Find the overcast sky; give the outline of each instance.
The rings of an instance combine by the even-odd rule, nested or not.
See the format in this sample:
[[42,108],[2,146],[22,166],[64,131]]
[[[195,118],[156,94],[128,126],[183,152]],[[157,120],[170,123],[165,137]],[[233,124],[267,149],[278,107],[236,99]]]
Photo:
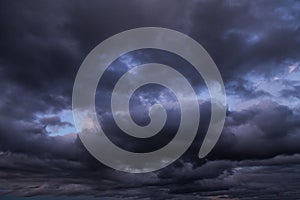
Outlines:
[[[175,0],[83,1],[13,1],[5,0],[0,2],[0,191],[3,199],[16,200],[28,196],[32,199],[39,199],[41,194],[47,199],[118,199],[226,199],[300,199],[300,12],[300,2],[295,0],[220,1],[214,0],[201,0],[179,1]],[[189,63],[175,55],[168,52],[150,49],[139,50],[124,55],[116,60],[105,73],[100,82],[104,87],[97,90],[96,103],[98,118],[110,139],[124,149],[136,152],[146,152],[161,148],[171,140],[176,132],[180,118],[176,99],[170,90],[157,85],[149,85],[138,89],[133,97],[130,105],[133,119],[141,126],[149,123],[147,108],[155,103],[161,103],[166,107],[168,116],[166,127],[154,137],[144,140],[126,136],[116,125],[111,115],[110,96],[114,85],[120,76],[135,66],[143,63],[154,62],[166,64],[178,70],[187,77],[197,94],[201,113],[200,128],[193,144],[181,158],[170,166],[155,172],[138,175],[119,172],[105,166],[91,156],[78,138],[72,115],[72,90],[77,71],[84,59],[94,47],[109,37],[122,31],[145,26],[162,27],[177,30],[190,36],[202,45],[212,57],[219,69],[225,83],[228,105],[225,125],[219,141],[211,153],[203,160],[198,159],[198,152],[210,119],[210,99],[202,78],[195,73]]]

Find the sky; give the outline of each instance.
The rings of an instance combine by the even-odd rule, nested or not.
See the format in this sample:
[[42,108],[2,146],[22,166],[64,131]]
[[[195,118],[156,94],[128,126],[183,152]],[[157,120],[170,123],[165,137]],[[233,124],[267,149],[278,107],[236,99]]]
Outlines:
[[[254,199],[300,199],[300,11],[300,2],[295,0],[220,1],[214,0],[195,0],[185,1],[173,0],[85,1],[81,0],[67,1],[16,1],[2,0],[0,6],[0,101],[0,198],[5,200],[40,199],[58,200],[81,199],[231,199],[249,200]],[[88,153],[78,136],[72,114],[72,89],[77,72],[84,59],[93,48],[106,39],[120,32],[139,27],[163,27],[182,32],[200,43],[208,52],[218,67],[225,84],[227,99],[227,110],[224,129],[217,144],[211,153],[203,159],[198,159],[198,152],[210,119],[210,97],[202,77],[194,73],[193,69],[187,61],[169,52],[151,49],[145,49],[127,53],[113,62],[105,72],[99,83],[103,88],[97,87],[96,104],[98,119],[109,139],[124,149],[134,152],[148,152],[162,147],[170,142],[176,132],[180,118],[177,99],[171,91],[161,86],[153,84],[139,88],[134,94],[130,102],[131,114],[134,121],[141,126],[149,123],[148,110],[152,104],[161,103],[166,109],[168,116],[165,127],[156,135],[146,139],[137,139],[124,134],[117,126],[112,116],[110,102],[113,86],[124,73],[141,63],[154,62],[165,64],[174,68],[181,72],[191,84],[197,95],[201,114],[200,128],[192,145],[176,162],[160,170],[143,174],[133,174],[120,172],[103,165]]]

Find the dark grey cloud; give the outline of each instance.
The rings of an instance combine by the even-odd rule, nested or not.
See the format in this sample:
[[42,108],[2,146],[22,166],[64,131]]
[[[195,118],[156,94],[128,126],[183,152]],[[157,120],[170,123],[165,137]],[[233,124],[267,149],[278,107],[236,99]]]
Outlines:
[[199,1],[195,7],[191,15],[191,20],[193,25],[191,29],[191,35],[198,39],[210,53],[221,70],[222,74],[225,79],[230,79],[242,74],[252,71],[265,74],[267,76],[273,73],[281,67],[282,62],[291,60],[294,61],[298,59],[299,45],[299,27],[297,22],[299,18],[299,2],[295,1],[274,1],[270,2],[260,1],[256,2],[246,1],[242,1],[238,3],[230,1],[208,1]]
[[55,126],[73,126],[70,122],[62,121],[61,122],[61,118],[57,116],[52,116],[54,117],[48,117],[40,119],[41,124],[45,125],[48,126],[46,125]]
[[[46,2],[30,1],[1,1],[0,10],[0,178],[0,191],[22,196],[51,195],[89,195],[102,197],[147,199],[212,199],[217,197],[247,199],[299,199],[299,156],[300,122],[299,109],[275,102],[277,98],[263,90],[259,90],[244,76],[251,72],[253,76],[259,74],[270,80],[288,64],[298,62],[300,49],[300,5],[298,1],[192,1],[187,2],[175,1],[88,1],[50,1]],[[99,163],[86,151],[77,137],[73,135],[57,136],[50,136],[46,129],[47,126],[72,126],[60,117],[59,112],[71,108],[71,96],[73,83],[78,69],[85,56],[98,44],[112,35],[124,30],[144,26],[154,26],[170,28],[186,33],[203,45],[215,61],[225,81],[228,94],[242,100],[257,100],[257,103],[242,110],[229,110],[225,127],[220,140],[216,147],[206,160],[198,160],[197,154],[209,121],[210,113],[210,102],[199,102],[202,119],[199,132],[192,146],[181,159],[162,171],[141,175],[130,175],[111,170]],[[131,58],[131,62],[147,61],[156,59],[178,68],[184,64],[166,53],[161,56],[140,52]],[[287,81],[282,84],[284,88],[279,94],[288,102],[292,96],[299,99],[299,82]],[[133,98],[133,117],[139,124],[147,123],[146,107],[139,99]],[[104,79],[106,89],[112,88],[113,82],[124,71],[117,69],[122,63],[117,63]],[[116,136],[116,127],[108,121],[112,113],[101,111],[100,115],[108,115],[104,122],[109,134],[116,138],[116,142],[123,143],[124,139]],[[169,127],[161,133],[167,135],[176,130],[176,115],[179,111],[170,110]],[[182,70],[195,87],[202,88],[201,83],[191,70]],[[128,141],[127,146],[132,149],[148,150],[153,147],[151,143],[137,145]],[[154,97],[157,90],[152,88],[148,91],[136,92],[145,98]],[[269,97],[272,101],[260,102],[260,97]],[[151,142],[158,144],[163,140],[157,138]],[[105,90],[102,95],[106,96],[109,92]],[[125,66],[130,61],[124,59]],[[169,103],[177,102],[173,98]]]
[[[139,175],[128,174],[114,171],[103,166],[85,152],[79,140],[63,140],[59,138],[49,138],[45,137],[29,142],[24,139],[21,140],[38,151],[43,151],[45,155],[38,153],[24,150],[16,151],[12,148],[8,151],[1,153],[0,166],[2,179],[1,184],[6,194],[14,194],[24,196],[32,196],[49,194],[62,195],[91,195],[99,197],[146,198],[158,199],[167,197],[173,199],[191,198],[196,195],[208,199],[214,196],[224,195],[230,198],[250,199],[257,197],[269,199],[280,199],[286,196],[293,198],[298,197],[299,186],[295,178],[300,160],[298,155],[293,153],[299,152],[298,141],[300,132],[298,125],[299,117],[286,107],[272,102],[264,102],[246,110],[229,113],[224,131],[216,148],[208,158],[200,163],[192,162],[188,159],[183,158],[166,168],[157,172]],[[284,134],[277,132],[281,135],[272,137],[268,134],[273,134],[271,121],[275,124],[273,131],[279,127],[288,124]],[[261,118],[265,115],[270,115],[270,125],[261,123]],[[289,184],[282,186],[282,175]],[[281,116],[280,121],[272,116]],[[283,156],[279,154],[291,154],[288,156]],[[230,128],[236,131],[229,132]]]
[[261,97],[269,97],[272,95],[267,92],[259,89],[258,90],[257,86],[254,86],[253,83],[248,80],[240,78],[235,78],[234,80],[229,82],[227,85],[226,92],[227,90],[227,95],[232,95],[237,97],[235,98],[240,98],[248,100],[251,99],[255,99]]
[[[174,199],[190,198],[211,199],[212,197],[221,196],[231,199],[237,198],[242,199],[256,199],[254,198],[266,199],[299,198],[299,186],[297,181],[299,177],[299,155],[283,156],[278,156],[270,159],[260,160],[228,161],[224,160],[212,161],[206,162],[203,166],[194,167],[188,163],[184,163],[181,167],[175,167],[169,170],[170,174],[152,173],[141,176],[137,175],[118,173],[111,174],[107,177],[108,172],[105,174],[97,172],[87,174],[83,173],[86,168],[80,163],[72,161],[67,161],[40,159],[18,154],[1,154],[1,159],[0,166],[2,170],[0,174],[1,178],[1,184],[6,186],[6,190],[1,194],[17,194],[21,196],[32,196],[49,194],[60,195],[82,195],[100,197],[107,197],[127,199],[161,199],[165,198]],[[32,169],[30,170],[19,170],[20,165],[25,169]],[[10,172],[8,176],[6,170]]]
[[272,101],[263,101],[241,111],[230,112],[227,117],[226,124],[220,139],[219,142],[215,149],[215,155],[223,157],[223,156],[233,159],[256,158],[261,158],[272,157],[281,154],[288,154],[297,153],[300,151],[298,143],[300,135],[300,127],[299,125],[300,117],[298,112],[289,108],[289,107],[282,105]]
[[[190,2],[186,3],[179,2],[175,3],[168,1],[163,3],[155,1],[150,2],[140,1],[121,2],[117,1],[91,1],[89,5],[82,1],[75,1],[71,3],[62,1],[56,2],[48,2],[42,5],[33,1],[21,2],[12,2],[8,1],[2,3],[1,20],[1,70],[2,82],[9,83],[6,89],[11,90],[14,86],[20,91],[14,91],[13,96],[20,92],[25,94],[29,92],[29,97],[34,96],[39,99],[38,105],[44,103],[46,108],[39,107],[41,111],[52,105],[57,108],[70,106],[72,86],[76,73],[83,59],[91,49],[108,37],[121,31],[142,26],[160,26],[181,31],[188,34],[202,44],[212,56],[220,69],[224,79],[233,79],[241,73],[245,73],[254,70],[268,73],[281,67],[282,61],[296,60],[299,50],[299,31],[297,23],[299,16],[299,6],[297,2],[291,1],[256,2],[244,1],[240,3],[209,1]],[[19,104],[23,102],[23,95],[19,95],[15,101]]]

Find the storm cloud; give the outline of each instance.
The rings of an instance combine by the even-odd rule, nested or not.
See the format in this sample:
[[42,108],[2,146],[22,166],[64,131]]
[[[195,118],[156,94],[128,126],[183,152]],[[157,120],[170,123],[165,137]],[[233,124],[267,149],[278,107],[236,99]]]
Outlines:
[[[0,194],[4,195],[39,197],[39,195],[58,196],[83,196],[87,198],[105,197],[131,199],[218,199],[299,199],[300,129],[300,64],[300,2],[292,0],[282,1],[220,1],[214,0],[184,1],[142,1],[138,0],[122,1],[34,1],[9,1],[3,0],[0,5]],[[170,53],[148,49],[128,53],[113,63],[100,81],[104,87],[97,90],[96,103],[99,120],[113,142],[128,150],[140,152],[145,152],[162,147],[170,141],[176,132],[180,118],[177,100],[171,92],[159,86],[146,86],[137,90],[130,104],[134,121],[141,125],[149,123],[148,108],[155,103],[161,103],[167,108],[168,118],[166,127],[154,138],[144,141],[127,137],[120,132],[113,120],[110,108],[110,94],[117,79],[136,64],[151,62],[164,63],[176,69],[185,75],[197,93],[201,112],[200,128],[193,144],[179,160],[160,171],[139,175],[118,172],[103,165],[90,155],[81,142],[75,130],[71,109],[73,84],[78,70],[83,60],[92,49],[107,38],[122,31],[147,26],[170,28],[185,33],[201,44],[209,53],[217,65],[224,80],[228,99],[228,108],[225,125],[220,139],[213,151],[204,159],[200,160],[197,155],[209,123],[210,113],[210,97],[201,76],[196,75],[188,62]]]

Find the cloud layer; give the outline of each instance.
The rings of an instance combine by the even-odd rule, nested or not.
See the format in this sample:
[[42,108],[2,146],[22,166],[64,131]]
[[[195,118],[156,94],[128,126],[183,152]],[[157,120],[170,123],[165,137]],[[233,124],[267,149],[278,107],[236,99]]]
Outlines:
[[[299,78],[300,26],[300,2],[291,0],[283,1],[229,1],[205,0],[184,2],[167,0],[162,2],[157,0],[151,1],[84,1],[76,0],[71,2],[67,1],[50,1],[46,2],[28,1],[21,2],[1,1],[0,14],[0,116],[0,193],[23,196],[52,195],[84,195],[100,197],[147,199],[219,199],[294,199],[299,198],[300,130],[300,82]],[[141,152],[157,149],[170,141],[178,127],[179,113],[177,100],[170,91],[158,86],[146,86],[136,91],[131,103],[133,119],[139,124],[144,125],[149,122],[147,108],[154,103],[160,102],[169,109],[167,125],[156,137],[147,141],[133,140],[119,133],[112,118],[109,107],[111,90],[116,80],[134,65],[145,62],[154,61],[167,64],[181,71],[190,81],[199,97],[199,106],[201,113],[200,129],[193,145],[177,162],[160,171],[142,175],[133,175],[117,172],[104,166],[93,158],[85,149],[74,131],[74,125],[71,115],[61,114],[70,112],[72,89],[76,74],[83,59],[94,47],[107,38],[124,30],[147,26],[153,26],[169,28],[185,33],[203,45],[216,63],[224,79],[228,98],[228,111],[225,125],[221,138],[213,151],[206,159],[198,160],[197,154],[209,122],[210,112],[209,95],[200,76],[196,75],[190,65],[185,61],[167,52],[144,50],[129,53],[114,62],[101,80],[104,88],[97,91],[97,108],[99,119],[110,138],[125,149]]]

